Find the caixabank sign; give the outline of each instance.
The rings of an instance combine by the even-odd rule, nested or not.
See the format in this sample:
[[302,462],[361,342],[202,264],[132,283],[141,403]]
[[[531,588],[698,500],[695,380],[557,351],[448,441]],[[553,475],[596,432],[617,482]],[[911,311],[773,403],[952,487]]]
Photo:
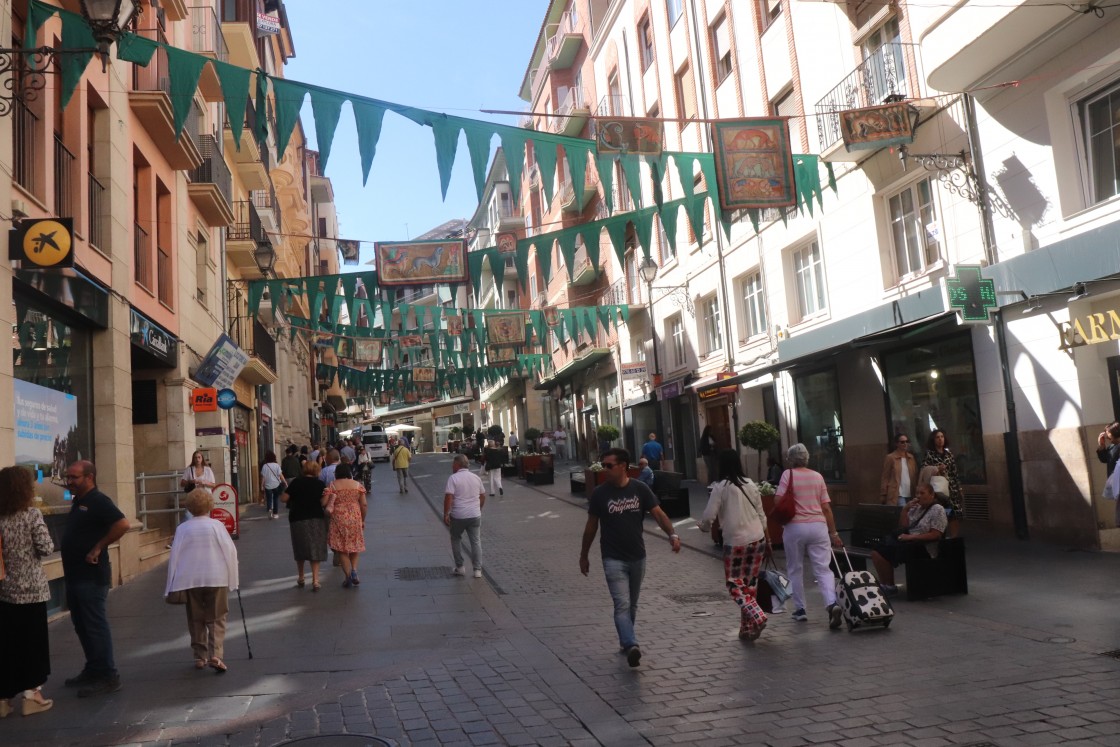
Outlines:
[[74,263],[73,246],[73,224],[71,218],[29,218],[14,221],[10,232],[9,259],[21,261],[27,269],[72,267]]

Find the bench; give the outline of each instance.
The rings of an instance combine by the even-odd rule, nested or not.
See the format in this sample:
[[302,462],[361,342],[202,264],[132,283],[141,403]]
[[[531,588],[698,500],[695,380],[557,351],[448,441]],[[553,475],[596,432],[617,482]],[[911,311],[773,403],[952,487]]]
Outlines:
[[654,478],[652,489],[659,500],[663,511],[671,518],[688,518],[691,514],[688,488],[680,486],[685,475],[680,473],[658,470],[653,470]]
[[573,494],[584,494],[586,489],[586,477],[583,469],[569,471],[570,491]]
[[[937,559],[925,558],[904,562],[906,595],[908,600],[917,601],[940,595],[958,593],[968,594],[964,544],[963,538],[942,538],[939,543]],[[892,534],[899,526],[901,507],[876,504],[857,504],[849,541],[846,546],[854,570],[865,570],[874,548]],[[834,573],[838,575],[839,571],[833,562],[831,566]]]

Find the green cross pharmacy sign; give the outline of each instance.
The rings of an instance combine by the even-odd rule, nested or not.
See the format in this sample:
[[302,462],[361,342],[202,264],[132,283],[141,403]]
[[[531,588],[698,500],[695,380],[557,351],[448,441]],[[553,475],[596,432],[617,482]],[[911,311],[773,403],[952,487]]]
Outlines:
[[994,281],[981,277],[981,267],[977,265],[955,265],[956,277],[949,277],[946,282],[949,307],[959,312],[961,321],[965,323],[988,323],[990,319],[990,310],[998,306]]

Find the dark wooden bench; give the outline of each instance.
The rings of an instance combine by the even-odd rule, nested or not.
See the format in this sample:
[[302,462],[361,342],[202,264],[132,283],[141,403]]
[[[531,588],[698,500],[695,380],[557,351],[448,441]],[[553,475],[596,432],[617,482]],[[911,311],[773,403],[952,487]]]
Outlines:
[[657,470],[653,470],[654,478],[652,489],[659,500],[663,511],[671,518],[688,518],[691,513],[688,488],[680,486],[685,475],[681,473]]
[[586,476],[583,469],[569,471],[570,491],[573,494],[585,494],[586,486]]

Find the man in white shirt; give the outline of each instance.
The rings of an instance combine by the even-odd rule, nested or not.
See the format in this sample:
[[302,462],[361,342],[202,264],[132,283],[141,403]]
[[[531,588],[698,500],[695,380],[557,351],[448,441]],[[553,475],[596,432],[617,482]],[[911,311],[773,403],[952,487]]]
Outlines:
[[553,450],[558,460],[565,461],[568,459],[567,444],[567,433],[562,425],[557,427],[553,435]]
[[481,479],[469,470],[470,461],[466,455],[458,454],[453,459],[452,467],[453,472],[448,480],[445,490],[443,515],[444,523],[450,527],[451,544],[455,565],[453,576],[465,576],[461,543],[463,531],[467,533],[470,544],[474,578],[482,578],[482,555],[480,538],[481,514],[486,498],[485,491]]

